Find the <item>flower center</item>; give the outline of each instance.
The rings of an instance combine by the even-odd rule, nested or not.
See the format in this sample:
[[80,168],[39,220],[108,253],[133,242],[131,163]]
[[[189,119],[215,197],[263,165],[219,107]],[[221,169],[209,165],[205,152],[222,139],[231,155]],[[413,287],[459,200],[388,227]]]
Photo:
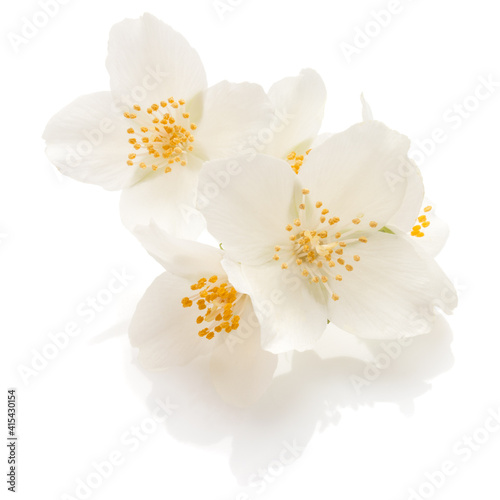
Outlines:
[[280,246],[275,247],[276,252],[273,258],[276,261],[282,260],[281,268],[285,270],[293,268],[312,283],[321,283],[327,290],[335,302],[340,297],[333,289],[332,283],[341,282],[343,278],[341,273],[345,270],[351,272],[354,268],[353,264],[360,261],[361,257],[355,252],[359,247],[359,243],[368,243],[367,233],[378,226],[377,222],[362,223],[363,213],[346,224],[342,222],[339,217],[331,216],[329,209],[323,207],[323,203],[319,201],[311,206],[312,214],[307,218],[309,227],[314,225],[314,229],[301,229],[304,224],[308,190],[304,188],[302,202],[299,206],[299,217],[285,227],[286,231],[291,233],[289,238],[292,243],[291,252],[282,251]]
[[[416,220],[417,224],[413,227],[411,232],[411,236],[419,237],[423,237],[425,235],[423,231],[422,232],[422,228],[426,228],[430,225],[430,221],[427,220],[427,216],[425,214],[421,214]],[[426,213],[430,212],[433,208],[430,206],[426,206],[423,211]]]
[[240,317],[234,313],[238,306],[238,302],[242,295],[226,282],[218,283],[218,277],[215,275],[208,279],[203,277],[196,283],[191,286],[191,290],[198,292],[190,297],[184,297],[181,302],[184,307],[191,307],[196,302],[197,306],[200,311],[204,311],[204,315],[198,316],[196,322],[199,325],[207,321],[207,326],[199,331],[198,335],[207,339],[212,339],[216,333],[223,331],[229,333],[239,327]]
[[[297,155],[295,151],[293,151],[287,156],[287,160],[291,167],[293,171],[297,174],[298,174],[301,166],[302,166],[304,159],[304,155]],[[308,149],[305,154],[308,155],[312,149]]]
[[194,139],[192,132],[198,127],[189,121],[190,115],[185,110],[185,100],[176,101],[171,97],[166,101],[162,101],[158,104],[153,104],[145,111],[137,104],[132,107],[137,113],[124,112],[124,116],[133,122],[133,127],[128,128],[127,133],[132,136],[128,141],[133,147],[135,152],[128,155],[127,165],[132,166],[137,165],[142,169],[150,168],[154,171],[161,169],[166,173],[170,172],[175,162],[183,166],[187,165],[187,153],[193,151],[192,143]]

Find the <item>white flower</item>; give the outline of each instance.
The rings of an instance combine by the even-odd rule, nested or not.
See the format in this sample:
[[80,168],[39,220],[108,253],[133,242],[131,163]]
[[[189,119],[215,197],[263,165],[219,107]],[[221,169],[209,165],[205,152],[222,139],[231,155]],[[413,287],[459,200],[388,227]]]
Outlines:
[[[398,170],[407,156],[410,140],[378,122],[368,121],[335,135],[312,150],[297,176],[288,163],[265,155],[258,155],[251,162],[250,168],[244,168],[211,198],[203,202],[209,231],[224,245],[227,257],[237,264],[225,263],[229,278],[239,291],[249,294],[257,313],[272,295],[282,294],[283,300],[275,303],[273,313],[261,317],[262,347],[274,352],[308,349],[321,335],[328,320],[346,331],[367,338],[397,337],[427,332],[436,314],[436,306],[449,313],[456,305],[456,295],[452,285],[434,261],[417,247],[409,236],[394,227],[390,231],[385,225],[398,215],[405,199],[414,199],[407,191],[408,183],[404,177],[397,183],[388,182],[388,175]],[[200,178],[200,191],[208,180],[225,168],[226,160],[206,163]],[[411,227],[422,201],[417,195],[416,206],[409,206],[400,217],[401,225]]]
[[190,238],[196,238],[203,227],[203,219],[194,207],[198,174],[204,161],[236,154],[248,136],[260,129],[272,118],[272,110],[266,95],[260,86],[246,83],[238,84],[223,82],[207,89],[205,70],[197,53],[181,35],[151,15],[147,14],[137,20],[126,20],[114,26],[110,34],[107,68],[110,75],[111,91],[87,95],[77,99],[54,116],[47,125],[44,135],[47,145],[47,155],[61,172],[83,182],[94,183],[111,190],[122,190],[121,211],[123,221],[131,230],[138,224],[146,225],[153,219],[172,234]]
[[198,356],[210,355],[210,374],[215,387],[224,399],[239,406],[246,406],[259,398],[271,382],[277,363],[277,356],[262,350],[259,325],[249,297],[236,291],[230,283],[224,270],[221,266],[222,251],[206,245],[171,237],[156,226],[136,228],[136,235],[146,248],[167,270],[153,282],[139,303],[132,319],[129,332],[132,345],[139,347],[139,360],[144,367],[153,370],[163,370],[172,366],[185,365]]

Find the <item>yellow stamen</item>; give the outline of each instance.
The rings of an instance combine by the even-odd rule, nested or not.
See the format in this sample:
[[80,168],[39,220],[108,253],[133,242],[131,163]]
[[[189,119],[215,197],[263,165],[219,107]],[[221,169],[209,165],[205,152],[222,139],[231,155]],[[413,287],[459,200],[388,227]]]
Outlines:
[[198,292],[191,297],[184,297],[181,301],[182,307],[192,307],[195,301],[199,311],[205,311],[204,315],[197,316],[196,324],[207,322],[208,326],[198,331],[198,335],[209,340],[213,338],[215,334],[224,331],[228,333],[239,328],[240,317],[234,313],[234,309],[238,300],[242,296],[233,287],[224,282],[217,284],[218,277],[215,275],[208,279],[202,278],[196,283],[191,285],[190,289]]
[[[191,132],[196,129],[196,124],[189,122],[190,114],[177,109],[185,104],[184,100],[175,101],[172,96],[166,101],[160,101],[159,105],[154,103],[144,111],[138,104],[133,104],[133,109],[141,115],[139,120],[140,128],[129,127],[126,132],[136,136],[128,140],[140,156],[137,163],[140,168],[150,168],[155,172],[160,166],[165,173],[171,172],[172,168],[167,166],[178,162],[182,167],[187,165],[186,153],[193,151],[192,143],[195,139]],[[131,120],[138,120],[138,114],[125,112],[124,117]],[[136,159],[136,154],[128,156],[130,161]],[[155,163],[149,160],[158,159]]]
[[[304,156],[303,155],[299,155],[294,151],[293,151],[287,155],[286,159],[289,163],[293,171],[297,174],[298,174],[304,160]],[[305,155],[307,155],[312,150],[308,150]]]
[[[421,231],[422,227],[425,228],[429,227],[430,223],[431,222],[427,220],[427,216],[425,214],[421,214],[416,220],[419,224],[417,224],[413,227],[411,232],[410,235],[416,237],[422,237],[425,235],[423,231]],[[431,206],[427,206],[422,210],[426,213],[429,212],[432,208]]]

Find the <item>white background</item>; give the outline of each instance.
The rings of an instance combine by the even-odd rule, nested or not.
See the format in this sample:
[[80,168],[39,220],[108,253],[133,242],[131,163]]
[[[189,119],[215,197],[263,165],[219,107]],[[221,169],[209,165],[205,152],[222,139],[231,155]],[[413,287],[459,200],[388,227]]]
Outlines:
[[[341,48],[342,42],[351,43],[377,12],[390,6],[387,0],[338,1],[238,0],[221,17],[210,0],[185,1],[71,0],[28,42],[15,51],[8,34],[21,34],[24,17],[32,19],[41,8],[36,0],[11,1],[2,17],[2,134],[0,216],[0,284],[4,387],[18,387],[18,498],[25,499],[83,498],[75,491],[79,480],[99,484],[92,464],[121,453],[122,461],[90,494],[90,498],[157,498],[222,500],[283,499],[408,500],[412,488],[423,498],[454,499],[499,498],[500,432],[482,432],[489,411],[500,411],[498,347],[499,201],[498,191],[500,86],[479,104],[472,97],[482,77],[500,82],[498,13],[492,0],[457,1],[401,0],[399,10],[381,30],[369,23],[370,41],[348,61]],[[62,178],[46,160],[41,135],[45,124],[56,111],[79,95],[109,88],[104,63],[110,26],[126,17],[138,17],[144,10],[153,13],[182,33],[200,53],[212,85],[220,80],[255,81],[268,88],[272,82],[311,66],[323,76],[329,92],[323,131],[337,132],[360,120],[359,94],[363,91],[377,118],[418,142],[430,138],[435,128],[443,128],[446,139],[428,150],[421,165],[429,195],[450,227],[449,241],[437,259],[459,289],[460,307],[431,337],[419,339],[359,394],[354,391],[350,376],[363,375],[364,363],[306,353],[296,357],[293,371],[278,378],[263,401],[251,410],[233,410],[216,399],[200,366],[152,377],[135,366],[125,327],[138,298],[161,269],[119,223],[117,194]],[[67,323],[76,323],[81,333],[27,380],[20,377],[19,365],[31,366],[34,356],[50,343],[49,335],[65,330]],[[123,271],[134,278],[94,318],[82,315],[81,303],[105,290],[114,273]],[[164,425],[150,425],[156,397],[178,405]],[[456,466],[438,488],[426,486],[426,476],[440,469],[446,460]],[[137,447],[130,434],[141,423],[149,433]],[[465,100],[470,110],[466,118],[451,120]],[[294,461],[284,443],[304,449]],[[466,435],[474,435],[482,445],[460,443]]]

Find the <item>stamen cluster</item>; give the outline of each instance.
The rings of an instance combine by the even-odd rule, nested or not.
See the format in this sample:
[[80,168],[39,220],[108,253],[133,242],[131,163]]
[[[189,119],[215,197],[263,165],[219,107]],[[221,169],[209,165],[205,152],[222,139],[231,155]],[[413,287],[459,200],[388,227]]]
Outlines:
[[209,278],[200,278],[197,283],[191,285],[191,290],[198,292],[190,297],[184,297],[181,302],[184,307],[192,307],[195,302],[200,311],[204,311],[204,315],[198,316],[196,322],[199,325],[207,321],[208,326],[199,331],[198,335],[207,339],[212,339],[216,333],[224,332],[229,333],[239,327],[240,317],[235,314],[234,310],[241,295],[231,286],[227,282],[218,283],[218,276],[214,275]]
[[192,133],[198,127],[189,120],[190,116],[185,110],[185,101],[181,99],[177,101],[171,96],[167,101],[162,101],[158,104],[153,104],[145,111],[137,104],[133,106],[135,112],[125,112],[124,117],[135,122],[135,127],[127,128],[127,133],[133,136],[128,141],[133,147],[136,152],[129,154],[127,162],[129,166],[137,165],[142,169],[150,168],[154,171],[161,167],[165,173],[171,172],[173,164],[178,163],[182,166],[187,166],[187,153],[192,152],[194,148],[192,144],[195,139]]
[[[367,234],[372,230],[377,230],[378,222],[370,221],[365,229],[359,229],[364,214],[361,214],[350,221],[343,222],[339,217],[330,214],[330,210],[324,207],[321,201],[311,204],[307,198],[310,193],[309,189],[304,189],[302,202],[298,207],[298,217],[284,228],[290,234],[289,239],[292,243],[291,252],[280,252],[283,248],[277,244],[273,260],[282,261],[281,268],[285,270],[293,268],[312,283],[320,283],[326,288],[333,300],[338,300],[339,296],[333,289],[332,281],[341,282],[343,278],[342,271],[350,272],[354,270],[354,264],[362,259],[358,253],[348,252],[349,257],[345,256],[345,251],[354,247],[359,249],[359,243],[368,243]],[[302,229],[307,223],[310,228]],[[310,222],[316,218],[316,222]]]

